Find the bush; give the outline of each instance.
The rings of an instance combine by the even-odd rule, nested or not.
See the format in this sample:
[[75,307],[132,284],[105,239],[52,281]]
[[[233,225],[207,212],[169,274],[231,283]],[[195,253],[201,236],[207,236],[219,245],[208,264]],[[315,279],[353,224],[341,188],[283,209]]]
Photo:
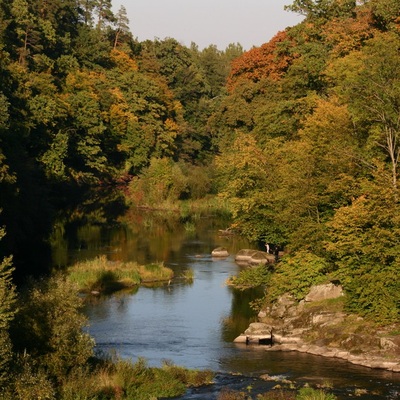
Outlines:
[[327,393],[320,389],[316,389],[308,388],[304,388],[300,389],[296,397],[296,400],[336,400],[336,396],[332,395],[334,394]]
[[153,158],[150,163],[149,167],[144,170],[138,179],[133,180],[129,186],[129,192],[128,196],[135,206],[159,206],[166,201],[174,202],[186,194],[188,190],[187,185],[187,179],[183,173],[179,165],[175,163],[171,160],[166,158]]
[[42,368],[36,366],[34,361],[30,357],[25,355],[20,359],[20,371],[14,378],[14,391],[13,398],[17,399],[48,400],[56,400],[56,391],[47,374]]
[[253,288],[267,285],[271,278],[271,272],[269,271],[267,266],[261,265],[256,267],[247,268],[239,272],[239,276],[233,276],[229,278],[228,283],[236,288],[241,289]]
[[296,396],[296,393],[292,390],[286,390],[280,389],[282,390],[273,390],[263,394],[261,394],[257,396],[257,400],[295,400]]
[[325,283],[328,279],[327,274],[329,267],[327,261],[320,257],[305,251],[301,251],[292,256],[286,256],[277,264],[276,271],[272,276],[268,286],[268,296],[273,301],[285,293],[290,293],[295,299],[300,300],[304,298],[312,285]]
[[92,355],[94,343],[91,337],[82,331],[87,322],[85,317],[79,312],[83,301],[77,296],[77,288],[60,275],[45,280],[35,282],[21,294],[19,305],[20,309],[15,318],[12,328],[12,337],[14,341],[15,349],[20,352],[31,355],[47,374],[58,381],[63,381],[71,371],[84,366]]

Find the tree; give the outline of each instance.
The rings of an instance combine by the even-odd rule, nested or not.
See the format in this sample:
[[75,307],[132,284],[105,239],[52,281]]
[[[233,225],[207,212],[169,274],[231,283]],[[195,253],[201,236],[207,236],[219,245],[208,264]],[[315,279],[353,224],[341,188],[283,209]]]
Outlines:
[[244,80],[248,81],[257,82],[267,77],[273,80],[277,80],[281,79],[291,63],[294,57],[290,54],[289,50],[292,44],[286,32],[279,32],[267,43],[259,47],[250,50],[246,52],[240,57],[233,60],[230,74],[229,75],[227,85],[229,91],[232,92],[236,86]]
[[[43,281],[31,283],[30,287],[21,293],[20,309],[14,320],[12,328],[12,337],[16,351],[31,356],[45,371],[50,377],[60,382],[73,370],[84,366],[93,353],[93,341],[90,336],[82,331],[86,323],[86,319],[80,311],[83,302],[77,295],[76,288],[61,276],[57,275]],[[32,367],[37,371],[37,366],[33,363]]]
[[315,107],[312,114],[308,115],[304,121],[303,128],[299,130],[297,139],[288,141],[274,151],[273,156],[278,158],[276,170],[280,180],[280,184],[276,191],[276,203],[281,205],[277,213],[277,221],[288,228],[288,245],[291,250],[307,249],[323,257],[324,253],[323,246],[325,225],[331,218],[335,209],[349,203],[354,196],[360,193],[356,180],[360,172],[357,156],[357,142],[354,137],[354,132],[349,113],[346,106],[340,105],[335,98],[325,100],[318,98],[315,103]]
[[357,4],[356,0],[295,0],[291,5],[285,6],[285,9],[294,12],[298,13],[307,17],[307,19],[329,19],[337,17],[349,15],[349,13],[352,13]]
[[129,20],[127,16],[126,8],[123,6],[121,6],[116,15],[116,28],[115,35],[114,44],[113,48],[116,49],[122,43],[121,40],[122,40],[124,36],[126,36],[130,34],[129,25]]
[[113,23],[115,21],[115,17],[111,9],[112,5],[110,0],[96,0],[94,3],[94,11],[97,15],[97,30],[102,31],[104,31],[107,24]]
[[16,26],[15,31],[19,42],[17,50],[19,54],[19,62],[22,66],[26,64],[28,56],[31,55],[31,49],[38,53],[42,48],[40,41],[40,32],[38,28],[38,23],[37,18],[29,6],[29,3],[25,0],[13,0],[11,11],[12,15],[15,19],[15,24]]
[[329,50],[329,54],[334,60],[345,56],[353,51],[360,50],[367,40],[373,37],[377,30],[374,21],[374,16],[370,7],[365,6],[363,7],[358,7],[355,11],[355,15],[347,18],[338,19],[334,19],[327,22],[322,33],[324,44]]
[[391,184],[395,192],[398,185],[398,166],[400,155],[400,79],[400,60],[398,56],[400,45],[400,38],[395,34],[389,32],[378,35],[372,39],[358,52],[354,52],[337,64],[339,67],[335,73],[337,81],[337,90],[349,104],[349,108],[356,124],[367,133],[366,145],[373,157],[383,157],[389,161],[390,167]]
[[[12,275],[13,269],[11,261],[12,261],[12,257],[5,257],[0,263],[0,387],[5,388],[8,383],[9,375],[9,364],[13,354],[11,342],[9,335],[9,328],[11,321],[12,321],[17,310],[15,306],[16,300],[16,294],[15,287],[12,282]],[[0,228],[0,240],[4,237],[5,233],[4,228]],[[1,394],[1,388],[0,390],[0,396]]]
[[92,27],[93,25],[93,14],[97,1],[98,0],[77,0],[76,4],[77,4],[78,11],[84,25],[88,27]]
[[225,84],[226,80],[229,70],[229,65],[224,57],[224,53],[218,50],[215,45],[211,45],[197,53],[198,64],[204,72],[207,83],[208,88],[209,86],[209,91],[208,95],[213,98],[222,94]]
[[220,196],[228,200],[233,217],[234,225],[242,234],[255,241],[262,239],[269,232],[268,240],[272,243],[277,243],[277,238],[283,235],[274,223],[275,217],[273,202],[270,188],[277,184],[273,175],[273,169],[270,164],[272,159],[268,157],[268,152],[260,149],[252,135],[237,131],[230,147],[226,149],[216,159],[216,164],[220,190]]
[[398,270],[400,266],[399,253],[400,216],[399,204],[393,199],[399,195],[393,193],[393,188],[387,186],[381,171],[377,170],[374,174],[374,181],[366,180],[362,182],[362,195],[355,198],[350,205],[341,207],[336,213],[331,223],[327,224],[329,236],[326,246],[336,266],[334,277],[342,282],[347,294],[347,305],[348,309],[381,323],[387,323],[398,322],[400,315],[400,281],[398,277]]
[[400,15],[400,3],[396,0],[372,0],[367,3],[372,9],[375,21],[381,31],[392,30],[390,31],[397,32],[400,21],[399,17]]

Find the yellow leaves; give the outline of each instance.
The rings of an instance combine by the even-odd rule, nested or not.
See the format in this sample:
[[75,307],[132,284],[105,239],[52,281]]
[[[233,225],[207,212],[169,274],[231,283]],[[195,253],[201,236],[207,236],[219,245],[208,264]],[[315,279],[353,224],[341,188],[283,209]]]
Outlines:
[[316,107],[313,113],[307,117],[304,123],[304,128],[300,131],[300,135],[303,139],[307,138],[315,142],[323,140],[325,144],[332,143],[332,139],[339,139],[343,137],[350,137],[352,133],[351,119],[346,105],[339,104],[338,99],[332,96],[327,100],[320,98],[316,100]]
[[169,118],[168,117],[164,123],[164,125],[167,131],[171,133],[175,133],[175,137],[179,129],[179,125],[176,122]]
[[138,66],[135,60],[132,59],[129,55],[122,51],[117,49],[113,49],[110,54],[111,58],[111,59],[121,71],[127,72],[132,71],[136,71],[138,70]]
[[66,78],[66,87],[70,90],[93,90],[96,84],[102,83],[106,83],[107,81],[106,75],[104,73],[95,71],[75,71],[74,73],[70,73]]
[[236,133],[236,137],[231,147],[216,159],[217,166],[222,167],[226,166],[233,167],[237,169],[243,168],[251,165],[257,169],[262,168],[262,165],[266,162],[265,156],[258,146],[254,136],[237,131]]
[[138,118],[129,111],[127,105],[123,103],[119,103],[117,104],[111,104],[109,111],[109,118],[110,122],[116,129],[119,134],[123,134],[126,132],[127,128],[130,123],[134,123],[138,121]]

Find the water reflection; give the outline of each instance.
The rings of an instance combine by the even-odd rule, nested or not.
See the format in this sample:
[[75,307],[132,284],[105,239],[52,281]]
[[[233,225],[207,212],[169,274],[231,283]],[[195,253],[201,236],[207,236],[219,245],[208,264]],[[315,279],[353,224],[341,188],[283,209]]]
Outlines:
[[[400,375],[354,366],[346,362],[293,352],[288,353],[268,351],[263,347],[236,345],[231,341],[245,329],[255,316],[248,303],[260,294],[254,291],[238,291],[226,286],[225,282],[229,276],[238,273],[241,267],[235,264],[233,255],[242,248],[250,247],[249,243],[237,237],[220,237],[217,230],[226,228],[225,223],[212,218],[199,220],[196,231],[187,232],[176,220],[168,221],[160,217],[154,220],[143,214],[130,217],[119,225],[108,226],[104,225],[65,227],[59,249],[54,249],[54,254],[67,253],[62,256],[70,262],[77,259],[90,258],[104,253],[112,260],[147,262],[162,261],[168,266],[174,269],[176,277],[171,283],[157,288],[143,287],[106,297],[91,298],[84,309],[90,320],[90,331],[102,351],[116,351],[123,357],[135,360],[139,357],[144,357],[150,365],[158,366],[165,360],[191,368],[210,369],[221,372],[218,384],[211,389],[189,392],[184,399],[206,398],[210,399],[217,398],[218,385],[225,385],[228,380],[232,387],[250,384],[261,393],[275,384],[257,379],[261,374],[280,375],[299,382],[331,382],[338,390],[339,399],[354,396],[355,388],[367,388],[368,394],[357,398],[364,399],[394,399],[400,391]],[[225,259],[213,259],[210,254],[213,249],[220,246],[226,247],[232,255]],[[193,269],[194,279],[190,285],[178,277],[188,268]],[[235,380],[226,377],[228,372],[240,373],[242,377]]]

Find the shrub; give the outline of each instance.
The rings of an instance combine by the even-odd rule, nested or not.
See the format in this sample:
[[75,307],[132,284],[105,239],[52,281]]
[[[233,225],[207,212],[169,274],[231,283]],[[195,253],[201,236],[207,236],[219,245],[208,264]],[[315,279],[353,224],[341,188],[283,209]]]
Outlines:
[[168,362],[164,362],[162,369],[166,374],[171,376],[184,384],[189,387],[197,387],[213,383],[214,374],[212,371],[206,370],[192,370],[182,367],[176,366]]
[[313,285],[325,283],[328,279],[327,274],[329,267],[327,261],[320,257],[311,253],[304,251],[300,251],[294,255],[284,257],[277,265],[275,273],[272,276],[268,286],[268,295],[271,300],[275,300],[281,295],[285,293],[290,293],[298,300],[303,299],[308,292],[310,287]]
[[334,394],[327,393],[320,389],[315,389],[306,387],[300,389],[296,397],[296,400],[336,400],[336,396],[332,395]]
[[77,288],[59,274],[48,279],[33,283],[21,294],[19,311],[12,326],[12,335],[16,350],[22,353],[30,354],[49,375],[61,382],[73,370],[84,366],[92,355],[94,343],[90,336],[82,331],[87,322],[85,318],[80,312],[82,301],[77,295]]
[[174,202],[187,193],[187,179],[184,175],[179,165],[175,163],[171,160],[166,158],[152,158],[149,167],[144,170],[138,179],[133,180],[129,186],[129,192],[128,196],[136,206],[160,206],[163,202],[168,201]]
[[271,272],[269,271],[267,266],[261,265],[256,267],[247,268],[239,272],[239,276],[233,276],[228,279],[228,284],[233,286],[239,289],[244,289],[258,287],[267,285],[269,283],[271,276]]
[[25,399],[56,400],[56,391],[47,374],[42,368],[36,366],[34,361],[28,356],[26,355],[20,358],[20,372],[14,376],[14,388],[13,399]]

